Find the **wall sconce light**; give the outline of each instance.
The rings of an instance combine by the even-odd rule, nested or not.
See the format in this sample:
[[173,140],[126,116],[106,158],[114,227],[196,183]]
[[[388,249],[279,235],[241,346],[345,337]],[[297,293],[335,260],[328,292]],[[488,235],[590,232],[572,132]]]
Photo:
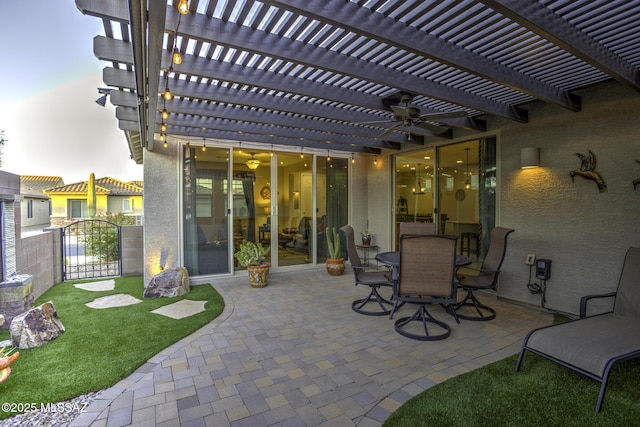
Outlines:
[[521,149],[521,169],[531,168],[535,168],[540,166],[540,151],[539,147],[527,147]]

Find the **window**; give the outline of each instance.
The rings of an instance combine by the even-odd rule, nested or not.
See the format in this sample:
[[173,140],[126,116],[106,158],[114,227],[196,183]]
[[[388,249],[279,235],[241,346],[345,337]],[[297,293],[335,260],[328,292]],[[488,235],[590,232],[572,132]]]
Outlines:
[[69,200],[69,218],[80,219],[87,217],[87,204],[86,200]]
[[27,199],[27,218],[33,218],[33,200],[29,199],[28,201]]
[[123,199],[122,202],[122,212],[132,212],[133,210],[133,200],[131,199]]

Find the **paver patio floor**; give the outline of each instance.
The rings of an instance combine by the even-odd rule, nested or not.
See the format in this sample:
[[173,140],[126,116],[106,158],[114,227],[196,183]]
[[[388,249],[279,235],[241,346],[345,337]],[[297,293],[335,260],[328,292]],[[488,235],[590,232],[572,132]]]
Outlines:
[[[348,268],[343,277],[330,277],[324,269],[271,274],[267,288],[251,289],[245,276],[211,281],[225,299],[226,306],[222,314],[207,326],[156,355],[129,377],[103,392],[89,407],[72,422],[71,426],[337,426],[378,426],[399,406],[418,393],[449,378],[517,353],[527,332],[533,328],[551,323],[551,314],[489,298],[489,304],[497,310],[497,319],[487,322],[462,321],[459,325],[439,307],[433,307],[432,314],[452,325],[451,337],[442,341],[424,342],[408,339],[394,332],[393,321],[385,317],[362,316],[352,311],[350,302],[367,294],[368,288],[355,287],[352,272]],[[396,318],[412,313],[415,307],[408,305],[397,311]]]

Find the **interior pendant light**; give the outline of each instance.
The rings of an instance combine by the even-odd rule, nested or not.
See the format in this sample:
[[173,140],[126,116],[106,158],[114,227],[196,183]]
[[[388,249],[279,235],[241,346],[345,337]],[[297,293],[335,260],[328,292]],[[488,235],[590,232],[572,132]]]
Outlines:
[[246,161],[246,163],[247,167],[251,170],[255,170],[260,166],[261,162],[257,159],[256,160],[253,153],[251,153],[251,158]]
[[469,175],[469,152],[470,148],[465,148],[466,152],[466,172],[465,189],[469,190],[471,187],[471,185]]

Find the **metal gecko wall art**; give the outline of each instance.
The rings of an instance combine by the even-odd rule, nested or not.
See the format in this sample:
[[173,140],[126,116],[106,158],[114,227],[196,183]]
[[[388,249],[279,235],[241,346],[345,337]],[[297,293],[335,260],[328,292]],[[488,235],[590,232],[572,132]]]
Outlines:
[[576,175],[580,176],[586,179],[594,181],[597,185],[600,193],[607,192],[607,186],[604,180],[599,173],[595,171],[596,166],[597,162],[594,154],[590,149],[588,157],[579,153],[575,153],[576,156],[580,158],[581,162],[580,168],[569,173],[571,177],[573,182]]

